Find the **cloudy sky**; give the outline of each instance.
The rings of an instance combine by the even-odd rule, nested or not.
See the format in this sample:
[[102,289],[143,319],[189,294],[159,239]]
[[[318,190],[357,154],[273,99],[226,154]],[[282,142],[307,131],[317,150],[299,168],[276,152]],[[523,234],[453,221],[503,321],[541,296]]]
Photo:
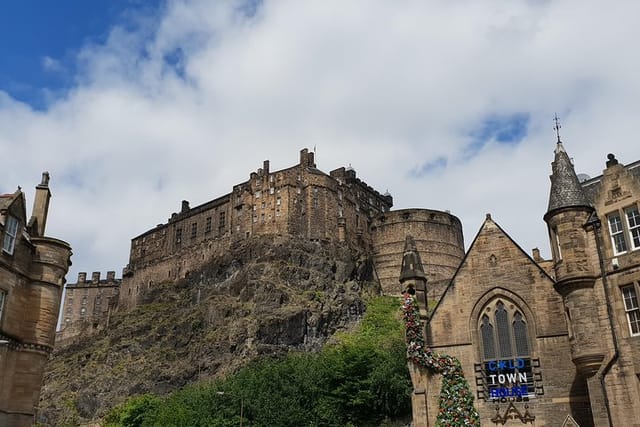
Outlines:
[[27,192],[29,206],[42,171],[50,171],[53,196],[47,234],[69,241],[75,250],[69,280],[75,282],[77,271],[118,271],[127,263],[130,239],[165,220],[188,198],[194,206],[226,193],[269,158],[272,171],[296,164],[300,148],[316,146],[318,167],[325,171],[351,164],[361,178],[378,190],[392,193],[396,208],[421,207],[450,211],[462,220],[468,246],[488,212],[527,251],[536,246],[549,255],[544,221],[555,138],[553,116],[561,117],[561,137],[579,172],[600,175],[609,151],[625,164],[640,159],[635,129],[640,112],[639,1],[560,1],[426,1],[396,0],[154,1],[62,0],[55,2],[25,0],[2,5],[0,16],[0,192],[12,192],[20,184]]

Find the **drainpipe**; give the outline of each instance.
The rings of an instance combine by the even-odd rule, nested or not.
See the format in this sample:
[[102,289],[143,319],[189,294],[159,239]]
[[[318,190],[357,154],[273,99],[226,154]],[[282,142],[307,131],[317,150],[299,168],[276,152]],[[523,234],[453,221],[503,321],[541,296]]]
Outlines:
[[601,242],[601,220],[596,216],[598,215],[594,213],[595,218],[589,222],[593,225],[596,241],[596,245],[600,266],[602,282],[603,284],[607,310],[611,332],[614,350],[613,354],[605,365],[600,371],[600,382],[603,393],[604,401],[610,427],[613,427],[609,401],[607,390],[605,384],[605,377],[610,371],[614,363],[618,360],[619,354],[617,337],[614,328],[614,315],[611,303],[611,299],[609,293],[605,262],[602,251]]

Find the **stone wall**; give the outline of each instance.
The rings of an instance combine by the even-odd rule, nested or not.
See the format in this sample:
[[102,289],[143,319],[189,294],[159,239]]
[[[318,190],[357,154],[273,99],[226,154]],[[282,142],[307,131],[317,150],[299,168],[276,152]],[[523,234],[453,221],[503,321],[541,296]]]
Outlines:
[[[384,292],[391,295],[399,295],[402,291],[398,280],[406,236],[410,235],[414,238],[428,281],[428,288],[434,290],[434,284],[440,284],[439,291],[443,290],[442,286],[452,277],[464,256],[464,247],[462,225],[458,218],[446,212],[424,209],[405,209],[385,213],[378,216],[373,220],[371,227],[371,234],[376,270]],[[431,293],[430,298],[436,298],[435,294]]]

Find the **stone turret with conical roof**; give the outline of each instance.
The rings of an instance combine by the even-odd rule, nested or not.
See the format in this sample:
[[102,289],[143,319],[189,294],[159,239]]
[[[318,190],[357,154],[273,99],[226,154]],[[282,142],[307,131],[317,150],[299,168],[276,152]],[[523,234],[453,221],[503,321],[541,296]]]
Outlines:
[[597,276],[598,261],[593,221],[595,210],[589,203],[575,172],[572,163],[559,137],[552,166],[551,185],[548,209],[543,219],[547,222],[552,250],[556,282],[554,288],[563,298],[570,339],[572,359],[580,374],[589,377],[597,371],[604,357],[599,338],[602,332],[594,321],[594,313],[597,313],[594,287]]
[[552,164],[551,187],[549,202],[547,212],[547,216],[560,209],[585,207],[593,210],[588,201],[580,184],[570,159],[563,146],[562,142],[558,140],[555,152],[555,158]]

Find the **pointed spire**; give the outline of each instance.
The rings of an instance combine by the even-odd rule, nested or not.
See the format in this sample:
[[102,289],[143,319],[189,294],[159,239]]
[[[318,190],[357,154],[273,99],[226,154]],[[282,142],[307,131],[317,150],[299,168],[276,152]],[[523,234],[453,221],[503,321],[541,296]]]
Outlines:
[[412,236],[406,236],[400,278],[400,283],[404,283],[404,281],[412,279],[420,279],[426,281],[426,277],[419,253],[417,250],[415,242]]
[[555,152],[555,158],[552,164],[551,187],[548,209],[547,214],[557,209],[575,206],[582,206],[587,207],[591,205],[588,201],[580,184],[571,161],[560,140],[558,134],[558,140]]

